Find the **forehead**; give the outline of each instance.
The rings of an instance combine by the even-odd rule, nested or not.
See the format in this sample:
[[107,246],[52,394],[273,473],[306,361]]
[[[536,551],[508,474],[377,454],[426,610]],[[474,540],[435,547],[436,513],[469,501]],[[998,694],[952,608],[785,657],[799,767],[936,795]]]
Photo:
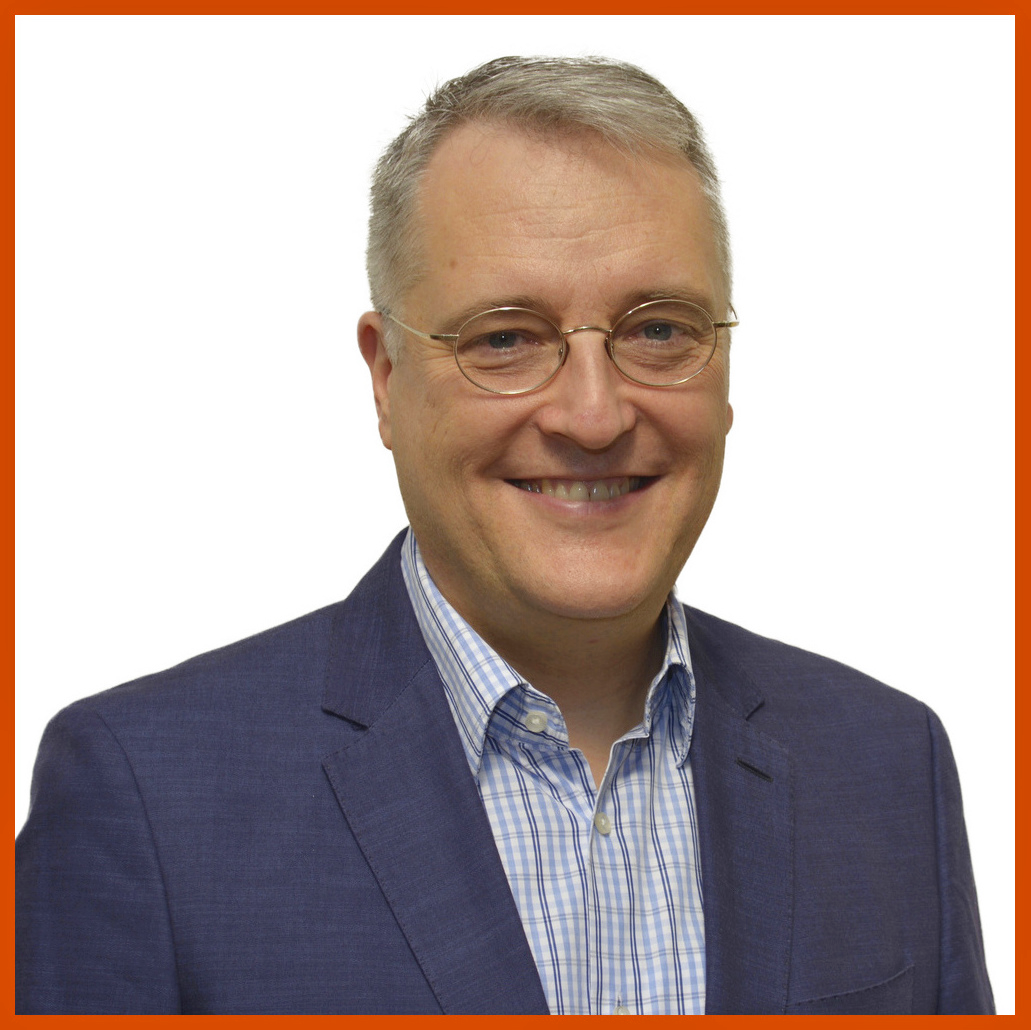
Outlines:
[[667,287],[720,301],[718,261],[708,205],[695,170],[684,157],[653,152],[629,156],[593,136],[543,136],[507,126],[475,123],[461,126],[446,137],[429,162],[420,188],[418,220],[424,274],[409,299],[420,307],[436,296],[463,299],[539,296],[553,307],[591,301],[592,290],[618,305],[620,294],[635,295]]

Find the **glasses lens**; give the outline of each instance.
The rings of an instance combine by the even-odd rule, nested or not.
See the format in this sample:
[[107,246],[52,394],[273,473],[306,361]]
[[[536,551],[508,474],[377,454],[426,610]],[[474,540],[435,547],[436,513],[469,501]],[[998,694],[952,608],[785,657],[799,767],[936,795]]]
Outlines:
[[554,375],[561,363],[564,340],[554,325],[534,312],[518,308],[503,308],[486,312],[473,318],[462,327],[456,342],[455,353],[461,371],[473,383],[490,391],[503,394],[527,392],[542,385]]
[[708,314],[701,308],[688,302],[660,301],[643,305],[630,312],[614,327],[612,337],[612,356],[616,364],[627,377],[642,384],[659,386],[672,385],[686,381],[704,368],[713,354],[716,343],[716,331]]

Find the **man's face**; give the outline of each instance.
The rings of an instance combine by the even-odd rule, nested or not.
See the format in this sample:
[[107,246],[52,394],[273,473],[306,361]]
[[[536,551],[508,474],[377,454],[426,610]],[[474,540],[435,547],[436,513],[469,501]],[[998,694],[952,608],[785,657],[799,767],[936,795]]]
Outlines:
[[[401,358],[392,364],[383,348],[380,316],[368,314],[358,327],[362,351],[372,370],[382,439],[393,452],[403,499],[427,567],[447,599],[492,643],[555,617],[595,620],[631,617],[653,622],[708,518],[719,484],[729,424],[726,340],[702,372],[679,387],[651,388],[625,380],[606,355],[602,332],[570,335],[567,360],[553,381],[520,397],[491,395],[464,379],[449,347],[405,334]],[[455,332],[466,316],[494,307],[515,306],[537,309],[561,327],[608,326],[633,306],[662,295],[694,300],[719,321],[726,306],[708,212],[696,174],[686,161],[661,158],[629,159],[591,139],[541,141],[509,127],[465,125],[446,138],[429,163],[421,195],[424,275],[394,314],[409,325],[430,333]],[[545,480],[581,494],[579,485],[629,481],[640,488],[605,500],[576,500],[525,489]]]

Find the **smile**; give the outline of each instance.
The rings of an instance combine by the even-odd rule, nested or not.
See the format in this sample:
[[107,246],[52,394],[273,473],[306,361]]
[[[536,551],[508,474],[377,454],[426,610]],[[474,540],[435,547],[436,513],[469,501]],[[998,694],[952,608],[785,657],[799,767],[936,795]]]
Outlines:
[[641,477],[625,477],[620,477],[587,481],[549,478],[529,480],[509,480],[511,484],[522,490],[543,494],[563,500],[578,501],[602,501],[620,497],[640,489],[642,485],[650,481]]

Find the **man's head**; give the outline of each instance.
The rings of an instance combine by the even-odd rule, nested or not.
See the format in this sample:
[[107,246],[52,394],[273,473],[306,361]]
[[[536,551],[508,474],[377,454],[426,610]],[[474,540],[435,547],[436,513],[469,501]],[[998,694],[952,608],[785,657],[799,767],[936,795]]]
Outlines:
[[[386,149],[377,164],[372,183],[367,263],[372,303],[377,311],[392,313],[425,269],[420,222],[416,215],[420,183],[430,159],[442,140],[459,125],[471,122],[511,125],[543,138],[595,135],[627,154],[658,152],[684,156],[695,168],[709,206],[726,302],[731,303],[731,259],[729,238],[715,166],[695,117],[660,82],[635,66],[602,58],[504,57],[485,63],[464,76],[443,84],[428,98],[422,110]],[[388,330],[391,345],[398,335]]]
[[[713,358],[685,382],[647,387],[618,369],[606,348],[606,333],[627,311],[662,297],[724,319],[729,300],[729,261],[711,166],[690,116],[662,87],[637,70],[593,61],[519,62],[508,58],[471,73],[469,80],[527,79],[534,66],[542,70],[541,90],[570,94],[535,107],[621,108],[614,77],[632,84],[624,92],[659,96],[652,122],[690,121],[692,145],[702,158],[644,139],[624,112],[625,135],[576,122],[520,119],[482,107],[437,131],[408,198],[406,239],[416,255],[408,271],[373,287],[378,307],[359,323],[360,346],[372,373],[382,439],[394,456],[403,498],[427,566],[447,598],[495,646],[548,625],[548,620],[589,620],[599,627],[627,618],[654,625],[665,597],[700,534],[717,492],[731,414],[727,397],[727,329],[720,329]],[[453,341],[421,338],[457,333],[469,318],[490,308],[530,308],[565,332],[564,362],[549,382],[521,394],[497,394],[476,385],[459,369]],[[644,322],[638,337],[664,341],[671,329],[665,317]],[[480,346],[508,359],[510,335],[493,333]],[[591,68],[600,68],[608,87],[590,94]],[[429,103],[449,108],[446,86]],[[399,251],[381,267],[405,266]],[[402,136],[385,158],[408,145]]]

